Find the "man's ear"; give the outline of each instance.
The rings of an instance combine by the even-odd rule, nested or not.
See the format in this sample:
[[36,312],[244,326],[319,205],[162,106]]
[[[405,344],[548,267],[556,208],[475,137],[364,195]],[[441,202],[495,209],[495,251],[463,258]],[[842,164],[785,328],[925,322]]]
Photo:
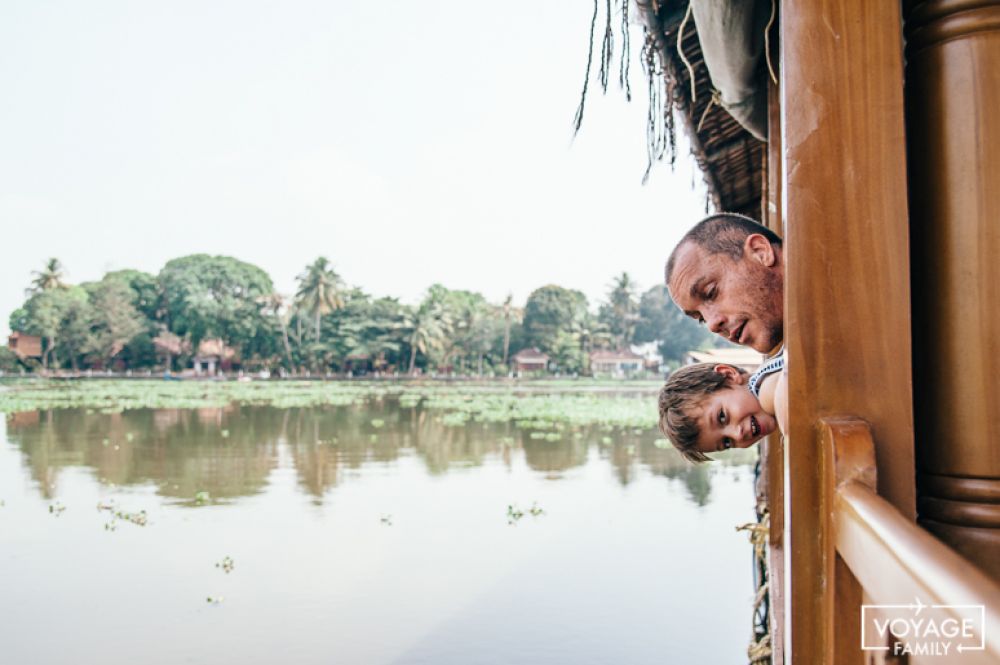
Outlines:
[[773,267],[779,261],[775,249],[769,240],[761,234],[754,233],[747,236],[744,243],[744,256],[760,263],[766,267]]
[[715,372],[725,376],[728,381],[737,384],[741,384],[745,382],[747,375],[731,365],[723,364],[718,364],[713,369]]

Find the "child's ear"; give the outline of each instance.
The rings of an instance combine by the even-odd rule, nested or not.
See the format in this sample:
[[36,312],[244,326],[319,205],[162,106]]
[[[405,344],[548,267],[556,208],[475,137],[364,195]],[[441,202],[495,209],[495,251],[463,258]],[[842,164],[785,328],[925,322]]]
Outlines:
[[719,364],[714,367],[714,371],[725,376],[728,381],[739,385],[745,383],[747,379],[747,375],[731,365]]

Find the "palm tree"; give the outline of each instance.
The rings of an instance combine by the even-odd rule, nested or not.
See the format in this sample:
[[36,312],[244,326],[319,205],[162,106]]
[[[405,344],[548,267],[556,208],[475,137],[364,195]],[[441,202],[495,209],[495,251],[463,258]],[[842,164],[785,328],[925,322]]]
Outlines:
[[615,277],[609,292],[609,303],[613,316],[612,327],[618,338],[618,345],[623,348],[631,342],[634,337],[635,331],[639,316],[638,301],[636,295],[637,285],[627,272],[623,272],[620,276]]
[[411,353],[408,372],[412,374],[415,368],[416,356],[418,350],[426,356],[431,350],[440,349],[444,343],[449,323],[448,316],[436,301],[428,300],[420,305],[409,321]]
[[506,366],[508,359],[510,341],[510,337],[512,306],[512,294],[508,294],[503,303],[502,307],[504,322],[503,351],[502,360],[502,364]]
[[294,362],[292,356],[287,325],[291,315],[290,309],[286,307],[286,297],[276,291],[263,296],[261,296],[257,299],[258,303],[262,305],[266,313],[270,313],[278,322],[282,332],[282,336],[284,347],[289,365],[289,370],[294,372]]
[[307,267],[306,271],[298,276],[299,288],[296,294],[296,301],[300,308],[314,316],[316,342],[320,341],[321,325],[321,317],[343,307],[342,286],[341,279],[333,269],[329,267],[329,261],[324,257],[320,257]]
[[42,271],[32,271],[33,278],[32,283],[32,287],[28,289],[28,293],[33,293],[58,288],[63,288],[67,285],[64,281],[65,273],[64,267],[57,258],[50,258],[46,263]]

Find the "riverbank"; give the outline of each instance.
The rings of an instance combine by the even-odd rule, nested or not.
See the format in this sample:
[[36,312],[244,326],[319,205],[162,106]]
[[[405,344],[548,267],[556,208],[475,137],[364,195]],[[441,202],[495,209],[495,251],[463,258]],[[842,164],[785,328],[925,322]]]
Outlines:
[[138,379],[26,379],[5,381],[0,392],[0,412],[9,413],[37,410],[75,408],[111,413],[137,409],[192,408],[216,408],[239,404],[287,408],[350,405],[371,399],[398,399],[403,406],[422,406],[443,411],[448,421],[457,425],[471,420],[485,422],[530,421],[542,429],[547,425],[563,424],[645,428],[655,427],[657,381],[618,382],[580,379],[527,381],[464,381],[460,383],[437,380],[401,381],[173,381]]

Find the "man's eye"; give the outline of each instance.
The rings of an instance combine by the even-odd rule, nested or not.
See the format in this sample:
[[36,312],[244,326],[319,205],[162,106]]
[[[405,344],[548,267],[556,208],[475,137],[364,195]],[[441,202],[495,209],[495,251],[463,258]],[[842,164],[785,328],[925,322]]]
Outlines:
[[713,285],[705,291],[703,295],[703,299],[709,301],[707,300],[712,300],[716,298],[718,291],[717,287]]

